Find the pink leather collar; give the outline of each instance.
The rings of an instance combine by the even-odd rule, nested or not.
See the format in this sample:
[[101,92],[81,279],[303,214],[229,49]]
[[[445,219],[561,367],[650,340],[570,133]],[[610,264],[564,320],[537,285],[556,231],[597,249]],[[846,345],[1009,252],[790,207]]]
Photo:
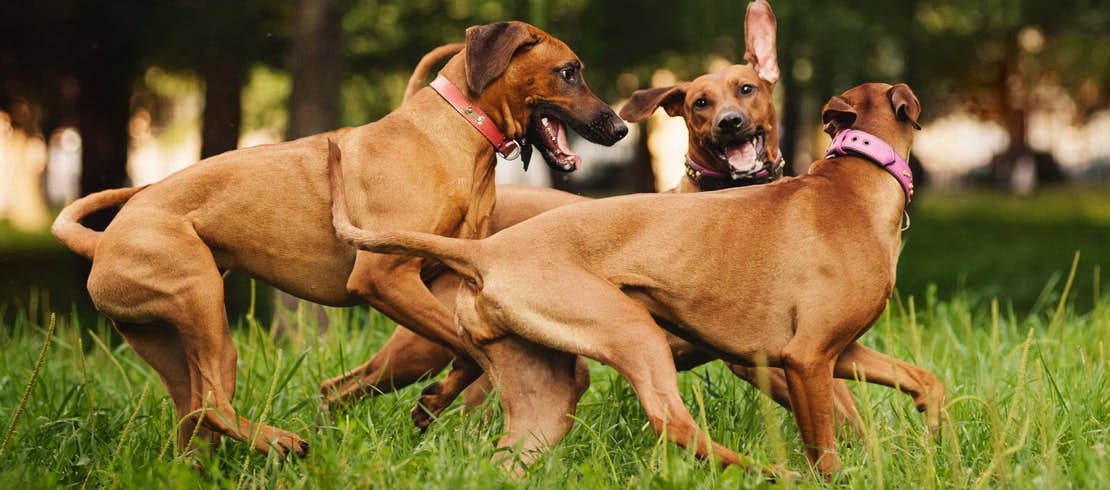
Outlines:
[[511,160],[518,158],[522,152],[518,142],[504,135],[481,109],[471,102],[468,97],[444,76],[440,75],[429,85],[436,92],[456,110],[468,123],[482,134],[502,157]]
[[853,156],[862,157],[872,161],[896,178],[902,187],[908,205],[914,192],[913,175],[908,163],[887,143],[878,137],[862,131],[853,129],[846,129],[839,132],[833,139],[828,148],[826,158],[834,158],[838,156]]

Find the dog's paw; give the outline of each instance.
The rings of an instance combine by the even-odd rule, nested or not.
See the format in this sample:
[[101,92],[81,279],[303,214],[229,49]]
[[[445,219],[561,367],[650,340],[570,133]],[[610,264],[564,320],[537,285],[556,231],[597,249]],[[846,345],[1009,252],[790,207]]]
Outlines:
[[769,468],[764,470],[763,474],[770,483],[787,482],[798,483],[803,479],[803,475],[796,471],[791,470],[787,467],[783,465],[774,465]]
[[436,417],[427,411],[422,404],[418,404],[411,410],[411,416],[414,424],[422,433],[426,431],[434,419]]
[[433,382],[422,390],[420,399],[416,406],[413,407],[411,414],[414,424],[417,427],[424,433],[437,416],[439,411],[434,409],[439,396],[440,382]]
[[269,426],[265,426],[256,443],[256,447],[264,453],[268,454],[273,450],[279,451],[279,455],[283,460],[292,454],[300,458],[306,457],[309,451],[310,444],[295,434],[284,430]]

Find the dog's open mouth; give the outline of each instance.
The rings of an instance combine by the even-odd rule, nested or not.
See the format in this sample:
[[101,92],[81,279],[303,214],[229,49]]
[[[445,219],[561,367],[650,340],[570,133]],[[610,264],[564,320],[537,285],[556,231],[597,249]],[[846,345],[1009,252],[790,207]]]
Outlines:
[[553,115],[547,115],[534,115],[529,130],[528,141],[538,148],[546,162],[553,168],[566,172],[575,171],[581,163],[581,157],[570,149],[568,141],[567,125]]
[[758,128],[751,134],[746,136],[742,135],[728,141],[721,141],[717,146],[717,157],[723,162],[727,162],[732,178],[737,179],[747,177],[761,170],[766,156],[765,141],[765,133],[762,128]]

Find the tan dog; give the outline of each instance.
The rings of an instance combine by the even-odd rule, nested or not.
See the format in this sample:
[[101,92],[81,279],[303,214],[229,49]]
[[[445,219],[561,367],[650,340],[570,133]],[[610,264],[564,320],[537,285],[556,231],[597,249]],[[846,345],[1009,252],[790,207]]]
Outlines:
[[[577,165],[579,158],[564,146],[567,125],[592,141],[611,145],[628,131],[608,106],[593,95],[582,79],[581,62],[563,42],[525,23],[505,22],[467,29],[465,50],[449,61],[440,74],[470,97],[471,107],[457,110],[431,89],[422,90],[377,123],[280,144],[237,150],[207,159],[146,188],[108,191],[80,199],[60,213],[53,230],[60,241],[93,261],[88,287],[96,307],[110,317],[131,346],[161,375],[182,421],[179,436],[184,447],[198,422],[207,431],[256,442],[257,449],[305,454],[309,445],[295,434],[240,418],[230,403],[235,389],[236,354],[224,309],[221,270],[240,269],[289,293],[325,305],[366,303],[423,335],[459,351],[460,345],[451,312],[428,291],[420,279],[423,260],[355,251],[335,237],[331,224],[327,167],[327,138],[334,138],[357,165],[347,169],[354,221],[369,229],[403,229],[474,239],[487,235],[494,198],[494,147],[466,118],[497,126],[508,138],[533,142],[550,164],[566,169]],[[127,202],[103,234],[81,226],[78,221],[91,211]],[[466,366],[475,378],[481,371],[461,357],[455,367]]]
[[[931,429],[939,426],[944,386],[928,371],[868,349],[857,342],[883,310],[893,287],[901,239],[900,224],[912,187],[908,166],[890,171],[870,159],[849,154],[815,162],[807,175],[770,184],[711,193],[636,195],[579,203],[550,211],[483,240],[460,240],[404,231],[367,232],[347,221],[338,148],[333,147],[331,159],[335,225],[339,236],[362,249],[386,253],[404,253],[439,260],[467,278],[458,294],[456,318],[467,347],[500,388],[507,433],[498,444],[536,450],[558,441],[569,430],[576,403],[577,356],[587,356],[612,366],[632,385],[654,429],[701,456],[715,455],[723,463],[752,468],[751,460],[713,442],[697,426],[679,397],[669,344],[652,317],[663,318],[678,336],[731,362],[752,365],[762,360],[785,371],[791,405],[810,460],[824,473],[839,469],[833,417],[833,379],[863,376],[867,381],[897,388],[912,396]],[[921,107],[909,86],[873,83],[856,87],[830,100],[822,112],[827,131],[839,137],[870,133],[863,141],[905,161]]]
[[[775,84],[779,77],[776,53],[776,21],[769,5],[761,0],[749,4],[745,21],[745,55],[748,65],[736,65],[680,85],[637,91],[621,111],[620,116],[631,123],[648,118],[661,105],[669,115],[684,118],[688,129],[688,172],[671,192],[693,192],[766,183],[780,178],[783,161],[778,148],[779,136],[777,118],[772,99]],[[404,387],[447,366],[453,357],[451,351],[399,325],[386,344],[365,364],[345,375],[325,382],[322,391],[327,403],[349,402],[364,395],[387,392]],[[498,203],[492,215],[491,229],[494,233],[556,207],[587,200],[583,197],[555,190],[522,186],[498,186]],[[455,394],[445,392],[440,384],[433,384],[424,391],[420,404],[413,412],[417,425],[423,428],[454,400]],[[671,334],[669,339],[679,370],[686,370],[716,358]],[[432,65],[439,59],[461,49],[462,45],[446,45],[430,52],[418,64],[408,86],[407,94],[413,93],[422,86]],[[845,382],[838,380],[834,385],[838,421],[857,429],[855,402]],[[455,273],[444,273],[431,280],[428,288],[453,311],[460,278]],[[768,372],[772,397],[783,406],[790,408],[785,373],[775,367]],[[489,388],[488,377],[467,390],[467,405],[476,404]],[[739,364],[730,364],[730,369],[738,376],[755,385],[757,381],[755,369]]]

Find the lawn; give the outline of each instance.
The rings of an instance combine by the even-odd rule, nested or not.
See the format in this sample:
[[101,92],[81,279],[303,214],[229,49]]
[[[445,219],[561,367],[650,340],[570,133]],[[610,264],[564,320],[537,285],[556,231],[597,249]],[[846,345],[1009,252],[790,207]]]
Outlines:
[[[233,332],[240,354],[236,405],[242,414],[296,432],[313,443],[309,458],[282,463],[229,440],[189,457],[175,457],[172,407],[155,374],[98,317],[88,321],[29,293],[9,307],[0,328],[0,477],[5,488],[77,487],[458,488],[702,488],[762,486],[760,478],[735,469],[721,470],[654,436],[629,386],[608,367],[592,365],[592,384],[579,407],[575,429],[519,481],[511,481],[490,461],[501,425],[495,403],[486,407],[492,417],[452,407],[423,435],[412,426],[408,413],[421,387],[383,395],[332,413],[318,409],[318,383],[360,363],[385,341],[393,324],[363,309],[331,309],[331,331],[319,337],[310,323],[277,339],[253,317],[241,318]],[[881,386],[851,383],[862,409],[865,436],[840,447],[844,469],[827,481],[810,474],[799,487],[904,488],[954,487],[1103,488],[1110,480],[1110,378],[1107,349],[1110,338],[1110,295],[1101,289],[1099,264],[1110,264],[1110,198],[1099,192],[1058,192],[1027,199],[926,195],[916,204],[900,267],[899,290],[887,311],[862,341],[869,346],[933,370],[948,386],[947,421],[936,439],[929,434],[908,397]],[[792,417],[715,363],[680,376],[684,399],[698,421],[720,442],[764,462],[782,462],[797,470],[810,473]],[[47,343],[51,313],[58,316]],[[1071,268],[1076,249],[1081,253],[1077,267]],[[34,369],[45,345],[44,363]]]

